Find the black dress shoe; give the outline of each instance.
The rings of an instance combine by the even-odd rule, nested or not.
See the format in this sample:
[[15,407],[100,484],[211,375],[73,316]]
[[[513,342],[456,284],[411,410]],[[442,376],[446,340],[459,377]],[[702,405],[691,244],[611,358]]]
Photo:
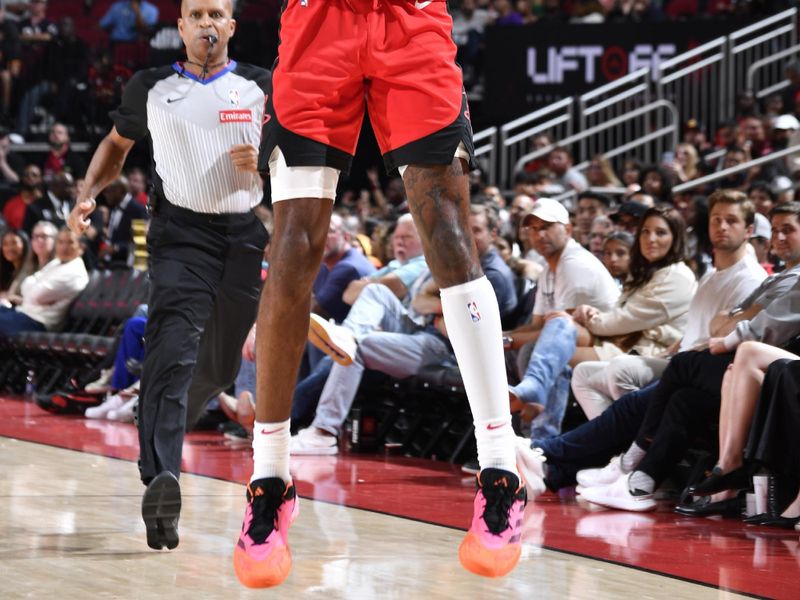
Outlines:
[[768,512],[760,513],[744,518],[743,522],[749,525],[761,525],[764,521],[769,520],[774,518],[774,516]]
[[740,494],[733,498],[715,502],[710,501],[710,496],[702,496],[693,502],[680,504],[675,508],[675,512],[687,516],[700,517],[716,515],[721,515],[725,517],[740,517],[744,507],[744,495]]
[[794,517],[790,518],[779,516],[775,516],[773,517],[769,517],[759,523],[761,525],[778,528],[787,529],[794,529],[795,525],[800,521],[800,517]]
[[709,476],[703,481],[695,485],[688,488],[689,493],[696,496],[708,496],[724,490],[737,490],[749,488],[751,479],[750,471],[747,467],[743,466],[734,470],[729,473],[723,474],[719,467],[715,466]]

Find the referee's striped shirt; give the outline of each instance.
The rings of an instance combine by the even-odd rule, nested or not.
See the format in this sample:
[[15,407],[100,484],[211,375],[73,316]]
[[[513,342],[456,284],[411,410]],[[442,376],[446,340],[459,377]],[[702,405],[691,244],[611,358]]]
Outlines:
[[231,60],[223,70],[203,80],[185,70],[180,63],[137,72],[124,88],[121,105],[111,115],[119,135],[136,141],[149,135],[154,165],[154,183],[156,199],[166,198],[171,204],[200,213],[245,213],[261,202],[262,184],[259,174],[242,172],[235,169],[229,155],[232,145],[248,143],[258,148],[270,75],[267,70]]

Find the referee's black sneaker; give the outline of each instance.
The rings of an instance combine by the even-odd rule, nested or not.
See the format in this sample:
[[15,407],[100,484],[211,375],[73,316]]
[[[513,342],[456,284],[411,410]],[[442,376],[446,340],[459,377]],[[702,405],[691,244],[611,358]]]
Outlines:
[[159,550],[165,547],[171,550],[178,546],[179,540],[177,529],[181,506],[181,496],[180,487],[177,479],[171,472],[165,471],[158,474],[148,485],[142,499],[142,515],[146,528],[148,547]]

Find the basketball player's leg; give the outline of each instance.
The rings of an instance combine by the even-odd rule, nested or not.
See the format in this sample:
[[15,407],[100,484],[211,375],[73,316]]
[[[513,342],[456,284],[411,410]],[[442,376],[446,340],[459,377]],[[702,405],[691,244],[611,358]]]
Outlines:
[[[234,553],[234,567],[241,582],[250,587],[269,587],[281,583],[288,574],[292,563],[287,541],[289,527],[299,508],[289,472],[289,422],[291,401],[309,322],[310,291],[321,260],[340,171],[349,169],[364,113],[364,79],[357,64],[358,46],[365,38],[362,26],[363,16],[352,11],[346,3],[289,3],[282,12],[279,57],[266,98],[259,163],[261,170],[270,172],[274,218],[269,274],[262,295],[256,329],[257,401],[253,446],[254,470],[248,489],[248,502],[243,529]],[[325,85],[320,85],[319,73],[325,73]]]
[[[273,195],[274,230],[270,249],[270,268],[260,302],[256,330],[256,418],[253,434],[253,471],[247,493],[248,504],[242,531],[234,553],[234,567],[241,582],[249,587],[269,587],[280,584],[288,575],[291,567],[291,556],[288,545],[288,528],[298,513],[299,505],[289,471],[289,448],[291,403],[300,362],[308,331],[311,288],[318,270],[327,236],[338,172],[330,167],[288,168],[281,152],[276,146],[270,166]],[[299,197],[310,192],[315,197]]]
[[[449,35],[451,22],[443,2],[435,2],[420,9],[405,5],[387,5],[385,11],[393,13],[383,24],[376,15],[371,34],[378,37],[371,51],[381,68],[370,74],[371,80],[367,101],[371,120],[388,169],[398,167],[405,184],[410,207],[422,240],[428,265],[441,290],[442,308],[450,340],[457,358],[474,419],[481,470],[472,525],[459,551],[463,566],[476,573],[489,576],[502,576],[515,566],[521,553],[521,519],[526,493],[516,468],[516,440],[511,425],[499,309],[494,290],[481,269],[469,225],[468,163],[472,160],[472,132],[460,71],[455,62],[455,48]],[[402,31],[391,25],[402,20]]]

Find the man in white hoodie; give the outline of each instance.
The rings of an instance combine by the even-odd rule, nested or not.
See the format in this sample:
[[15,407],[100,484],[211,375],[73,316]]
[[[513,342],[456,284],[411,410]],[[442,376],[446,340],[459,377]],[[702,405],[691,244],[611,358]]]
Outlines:
[[0,337],[8,337],[24,331],[42,331],[56,329],[65,318],[71,303],[87,285],[89,278],[82,257],[82,250],[78,237],[66,227],[58,233],[54,259],[40,270],[24,279],[20,287],[22,303],[14,308],[0,307]]

